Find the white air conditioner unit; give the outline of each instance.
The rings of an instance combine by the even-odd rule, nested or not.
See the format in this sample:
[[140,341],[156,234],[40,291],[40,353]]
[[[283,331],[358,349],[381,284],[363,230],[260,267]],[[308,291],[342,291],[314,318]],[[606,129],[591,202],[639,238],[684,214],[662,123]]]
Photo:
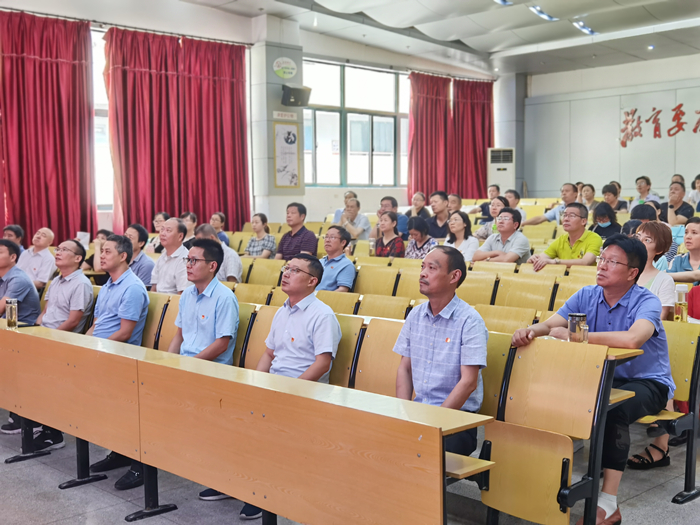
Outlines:
[[498,184],[503,193],[508,189],[515,189],[516,182],[515,163],[515,149],[511,148],[488,148],[488,184]]

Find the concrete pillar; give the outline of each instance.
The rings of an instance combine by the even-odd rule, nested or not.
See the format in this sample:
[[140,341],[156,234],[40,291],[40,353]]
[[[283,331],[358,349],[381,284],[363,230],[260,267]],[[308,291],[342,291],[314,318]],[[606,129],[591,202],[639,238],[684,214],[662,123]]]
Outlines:
[[[494,84],[494,106],[495,148],[514,148],[516,164],[516,189],[522,193],[522,185],[524,178],[524,103],[526,95],[527,81],[527,76],[523,74],[502,75]],[[502,188],[503,192],[508,188]]]

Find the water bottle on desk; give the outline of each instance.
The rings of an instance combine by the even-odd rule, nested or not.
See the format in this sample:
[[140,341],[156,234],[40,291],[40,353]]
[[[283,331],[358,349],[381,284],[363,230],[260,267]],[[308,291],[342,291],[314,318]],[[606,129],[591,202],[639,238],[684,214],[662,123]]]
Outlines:
[[18,310],[17,311],[18,306],[17,299],[6,299],[6,323],[7,329],[11,330],[15,330],[17,328]]
[[688,284],[677,284],[675,288],[676,294],[676,300],[674,310],[674,322],[687,322],[688,310],[687,295],[688,291]]

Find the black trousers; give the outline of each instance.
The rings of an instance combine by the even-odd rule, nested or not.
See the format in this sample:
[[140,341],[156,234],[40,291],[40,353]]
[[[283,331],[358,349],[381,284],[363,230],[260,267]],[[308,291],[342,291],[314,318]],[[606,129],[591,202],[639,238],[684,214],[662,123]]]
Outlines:
[[477,449],[477,429],[475,428],[454,434],[446,438],[445,443],[445,451],[461,455],[468,456],[472,454]]
[[648,379],[634,380],[622,380],[614,379],[613,388],[635,392],[635,397],[622,402],[608,412],[604,434],[602,457],[602,468],[624,471],[629,454],[630,444],[629,425],[644,416],[656,414],[665,408],[668,400],[668,387],[656,381]]

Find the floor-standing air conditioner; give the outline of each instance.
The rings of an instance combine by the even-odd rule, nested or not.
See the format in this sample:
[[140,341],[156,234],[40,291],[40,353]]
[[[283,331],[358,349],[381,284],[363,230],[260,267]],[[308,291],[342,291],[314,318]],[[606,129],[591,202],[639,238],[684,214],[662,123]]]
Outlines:
[[497,184],[501,188],[501,192],[505,192],[508,189],[515,189],[516,182],[515,163],[515,149],[511,148],[488,148],[488,185]]

